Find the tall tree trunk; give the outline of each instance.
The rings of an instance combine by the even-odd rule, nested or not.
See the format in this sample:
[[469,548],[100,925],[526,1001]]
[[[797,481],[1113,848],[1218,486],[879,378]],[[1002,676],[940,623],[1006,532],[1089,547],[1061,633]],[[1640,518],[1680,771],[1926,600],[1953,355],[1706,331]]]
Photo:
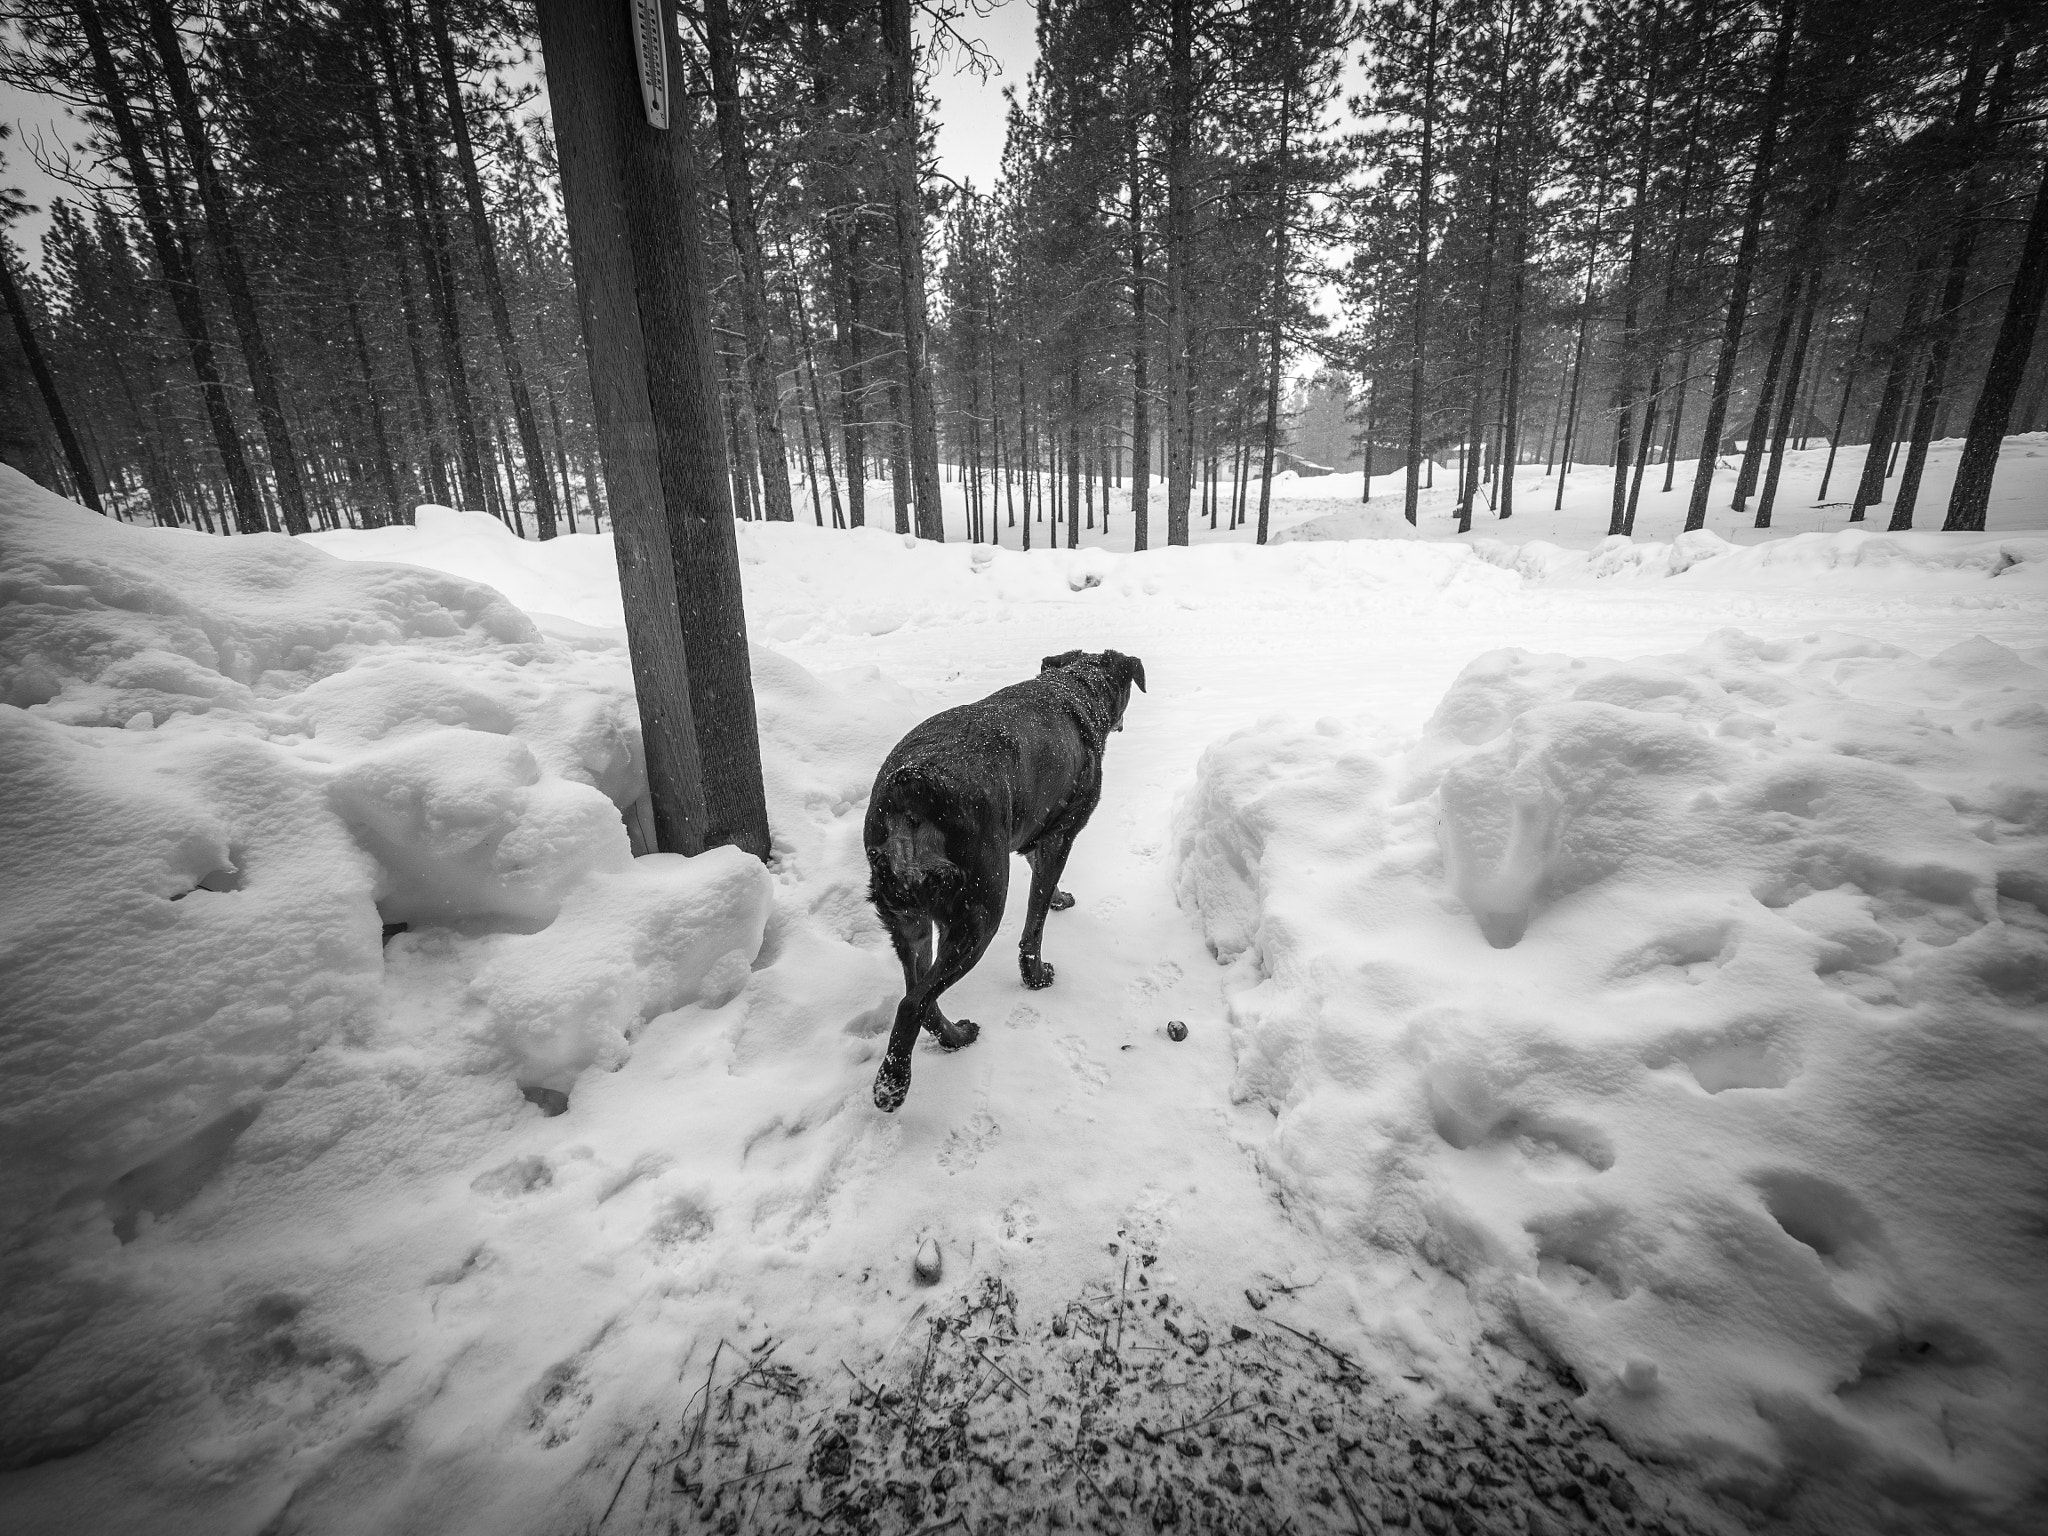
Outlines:
[[449,24],[447,0],[427,0],[443,94],[481,276],[501,358],[537,521],[539,539],[551,539],[557,535],[557,515],[545,454],[517,341],[514,333],[495,244],[475,162]]
[[890,439],[891,463],[891,485],[897,533],[911,533],[911,470],[903,386],[900,378],[890,378],[889,389],[892,417]]
[[[616,542],[629,615],[628,636],[654,783],[657,765],[684,797],[656,810],[666,846],[679,851],[730,842],[766,860],[770,847],[750,665],[706,300],[711,284],[696,222],[697,188],[687,125],[655,129],[643,114],[627,8],[591,8],[576,0],[540,0],[540,25],[561,160],[563,194],[614,516]],[[672,0],[661,0],[666,80],[684,80]],[[691,761],[701,763],[701,820],[691,825],[686,779]]]
[[1623,309],[1619,359],[1614,390],[1614,467],[1608,536],[1625,534],[1629,527],[1626,493],[1632,459],[1632,419],[1638,359],[1638,310],[1642,286],[1641,267],[1649,206],[1651,163],[1655,147],[1654,126],[1662,59],[1660,39],[1664,8],[1662,0],[1655,0],[1649,22],[1644,90],[1638,133],[1639,152],[1631,215],[1627,263],[1623,283]]
[[1581,317],[1574,349],[1560,456],[1557,469],[1558,481],[1553,511],[1560,510],[1575,448],[1580,388],[1593,310],[1593,293],[1606,183],[1604,170],[1597,183],[1594,218],[1589,234],[1586,271],[1581,299]]
[[1373,477],[1377,406],[1377,389],[1375,380],[1369,376],[1365,379],[1366,404],[1361,504],[1368,504],[1371,499],[1371,482]]
[[861,528],[865,523],[866,440],[864,410],[865,379],[863,361],[861,298],[856,269],[856,235],[850,220],[835,220],[828,228],[829,253],[832,266],[833,311],[838,390],[847,478],[848,526]]
[[116,135],[200,386],[211,434],[227,480],[238,531],[249,534],[267,531],[269,524],[235,424],[208,327],[200,289],[174,225],[128,101],[128,94],[104,31],[96,0],[74,0],[93,62],[97,86],[115,127]]
[[1864,314],[1843,375],[1843,387],[1837,414],[1829,438],[1829,448],[1819,489],[1816,495],[1816,503],[1824,504],[1862,358],[1864,327],[1868,321],[1870,296],[1866,295]]
[[1520,398],[1526,295],[1527,246],[1527,220],[1525,212],[1519,223],[1510,298],[1511,310],[1510,334],[1504,388],[1500,492],[1496,511],[1499,520],[1508,520],[1513,514],[1514,481],[1519,465]]
[[1921,397],[1906,462],[1895,497],[1888,531],[1910,530],[1934,424],[1940,412],[1950,356],[1959,327],[1987,181],[1986,160],[1995,145],[1999,125],[2009,107],[2012,63],[2019,42],[2014,31],[1988,96],[1984,123],[1977,122],[1973,101],[1966,122],[1969,139],[1968,160],[1954,214],[1955,224],[1945,281],[1931,325],[1931,343]]
[[758,520],[761,516],[753,436],[746,423],[750,414],[747,387],[742,376],[743,368],[721,338],[718,346],[722,377],[730,474],[736,514],[741,520]]
[[1280,138],[1274,230],[1274,270],[1271,295],[1263,450],[1263,473],[1255,539],[1260,546],[1268,542],[1271,492],[1279,424],[1279,401],[1289,258],[1289,178],[1291,171],[1291,75],[1283,73],[1280,103]]
[[703,16],[729,227],[738,271],[741,318],[746,340],[746,372],[762,471],[762,492],[768,521],[792,521],[794,515],[787,467],[788,453],[783,431],[778,370],[774,362],[764,261],[739,86],[735,36],[728,0],[704,0]]
[[1429,250],[1434,169],[1434,145],[1440,0],[1428,0],[1424,42],[1424,78],[1417,197],[1417,225],[1411,350],[1408,455],[1404,496],[1404,519],[1412,526],[1418,521],[1420,459],[1423,451],[1426,395],[1426,346],[1429,311]]
[[[399,195],[399,174],[380,107],[372,100],[361,114],[369,129],[378,170],[377,179],[387,260],[399,293],[402,325],[410,361],[419,438],[426,451],[428,492],[438,504],[451,505],[458,499],[449,483],[438,418],[428,372],[423,327],[414,288]],[[364,79],[372,78],[367,53],[362,57]]]
[[2048,163],[2044,165],[2001,324],[1987,364],[1984,381],[1972,414],[1944,524],[1948,531],[1982,531],[1986,525],[1989,498],[2000,449],[2026,369],[2048,284]]
[[1801,300],[1807,274],[1797,263],[1786,277],[1763,373],[1760,379],[1730,505],[1737,513],[1745,510],[1748,497],[1754,491],[1787,351],[1802,308]]
[[149,30],[194,176],[210,248],[224,284],[230,316],[236,329],[288,534],[311,532],[299,458],[284,411],[276,373],[242,256],[240,244],[214,163],[208,132],[201,116],[182,50],[182,44],[167,0],[145,0]]
[[1194,206],[1191,123],[1196,109],[1193,78],[1194,0],[1168,0],[1169,25],[1166,109],[1167,211],[1166,225],[1167,545],[1187,545],[1190,536],[1189,517],[1195,471],[1192,412],[1190,293]]
[[1756,528],[1771,527],[1771,515],[1781,474],[1788,436],[1796,408],[1799,386],[1820,297],[1820,273],[1814,272],[1802,303],[1796,339],[1784,381],[1771,443],[1769,464],[1764,476],[1755,519]]
[[385,508],[372,526],[401,521],[402,509],[393,456],[387,433],[383,406],[360,313],[360,308],[346,248],[338,246],[337,264],[343,302],[348,322],[353,351],[366,403],[378,486],[384,497]]
[[1149,352],[1147,318],[1148,282],[1141,193],[1143,183],[1138,115],[1129,90],[1134,56],[1127,57],[1125,110],[1128,126],[1127,160],[1128,164],[1132,334],[1132,432],[1130,498],[1134,552],[1149,548],[1150,410],[1148,374]]
[[1921,353],[1922,311],[1933,276],[1934,241],[1930,236],[1912,261],[1912,275],[1888,354],[1885,382],[1869,430],[1869,439],[1848,521],[1863,521],[1867,507],[1882,502],[1884,483],[1890,472],[1888,465],[1908,382]]
[[1081,409],[1080,370],[1079,363],[1077,359],[1070,364],[1067,393],[1067,440],[1065,450],[1066,484],[1067,542],[1070,548],[1078,547],[1082,498],[1082,462],[1080,424]]
[[1763,118],[1751,175],[1745,215],[1727,307],[1727,312],[1684,531],[1704,528],[1707,502],[1742,338],[1765,204],[1768,198],[1785,98],[1797,15],[1797,0],[1781,0],[1772,66],[1763,104]]
[[12,271],[12,252],[4,241],[0,239],[0,293],[11,316],[25,358],[58,440],[80,500],[93,511],[104,513],[97,482],[67,412]]
[[408,50],[402,53],[382,0],[369,0],[369,8],[392,99],[402,162],[414,224],[423,251],[440,347],[443,374],[449,391],[457,437],[457,501],[478,506],[487,500],[476,415],[462,346],[459,315],[437,163],[428,122],[425,90],[410,55],[416,52],[416,27],[408,9],[404,14]]
[[830,437],[830,427],[818,378],[815,349],[802,294],[794,278],[794,264],[791,260],[791,277],[786,285],[787,299],[794,316],[802,366],[808,372],[811,400],[818,427],[818,434],[832,506],[832,527],[845,528],[847,524],[841,500]]
[[928,351],[922,194],[919,170],[920,125],[917,117],[914,46],[910,0],[881,0],[883,42],[888,64],[893,143],[890,147],[897,259],[903,328],[905,390],[908,397],[911,470],[916,493],[917,535],[943,543],[945,536],[931,367]]

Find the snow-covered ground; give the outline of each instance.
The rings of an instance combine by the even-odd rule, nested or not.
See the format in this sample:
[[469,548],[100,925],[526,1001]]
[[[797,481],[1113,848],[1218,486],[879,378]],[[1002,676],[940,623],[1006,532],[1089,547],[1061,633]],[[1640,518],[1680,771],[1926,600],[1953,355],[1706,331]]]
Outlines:
[[[1621,1528],[2040,1529],[2048,1404],[2048,1149],[2048,535],[2048,488],[2015,438],[1989,534],[1888,536],[1805,526],[1753,552],[1643,524],[1642,556],[1603,550],[1604,485],[1517,529],[1552,548],[1379,529],[1287,482],[1286,544],[1124,553],[916,545],[888,532],[741,526],[776,857],[631,858],[618,810],[638,792],[637,737],[607,538],[520,544],[485,516],[429,511],[412,530],[222,541],[109,524],[0,471],[0,835],[11,877],[1,904],[0,1525],[28,1531],[535,1531],[818,1527],[870,1417],[939,1444],[934,1358],[1011,1362],[952,1390],[958,1426],[1012,1398],[1011,1448],[1052,1431],[1103,1336],[1189,1430],[1084,1437],[999,1482],[1015,1511],[1292,1520],[1296,1530]],[[909,1103],[885,1117],[867,1099],[898,976],[864,898],[860,811],[875,765],[905,727],[1074,648],[1127,650],[1147,667],[1046,941],[1059,983],[1026,993],[1006,959],[1020,913],[948,1007],[984,1026],[971,1050],[921,1054]],[[853,1508],[872,1529],[925,1529],[993,1487],[946,1472]],[[1238,1405],[1290,1338],[1334,1372],[1329,1412]],[[1523,1471],[1452,1458],[1528,1408]],[[930,1239],[945,1273],[921,1288],[911,1258]]]

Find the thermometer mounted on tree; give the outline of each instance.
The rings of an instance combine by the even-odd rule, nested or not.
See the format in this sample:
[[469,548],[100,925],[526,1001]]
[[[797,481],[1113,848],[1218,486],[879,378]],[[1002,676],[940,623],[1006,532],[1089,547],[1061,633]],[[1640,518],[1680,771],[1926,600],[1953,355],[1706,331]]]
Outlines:
[[665,130],[669,124],[668,65],[662,0],[629,0],[632,14],[632,28],[638,78],[646,121],[653,128]]

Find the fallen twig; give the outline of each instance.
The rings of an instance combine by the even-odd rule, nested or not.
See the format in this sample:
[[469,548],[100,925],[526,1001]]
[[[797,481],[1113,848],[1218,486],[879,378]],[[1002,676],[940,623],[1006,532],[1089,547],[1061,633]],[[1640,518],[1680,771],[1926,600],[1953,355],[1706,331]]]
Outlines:
[[702,1389],[703,1403],[690,1443],[685,1449],[685,1453],[696,1448],[701,1442],[711,1400],[716,1367],[725,1342],[721,1336],[708,1367],[705,1383]]
[[1328,1465],[1339,1490],[1352,1513],[1358,1536],[1370,1536],[1364,1513],[1339,1470],[1334,1458],[1329,1458]]
[[1028,1388],[991,1357],[978,1348],[972,1352],[986,1364],[999,1373],[1030,1400],[1031,1396]]
[[730,1485],[766,1475],[793,1465],[790,1460],[757,1470],[736,1475],[714,1486],[711,1491],[715,1493]]
[[658,1421],[650,1426],[626,1466],[598,1524],[600,1528],[613,1511],[623,1491],[625,1485],[658,1425]]
[[1120,1355],[1123,1335],[1125,1314],[1127,1310],[1127,1295],[1128,1287],[1129,1259],[1126,1255],[1124,1262],[1118,1301],[1117,1330],[1117,1341],[1114,1353]]
[[1329,1354],[1348,1369],[1362,1376],[1365,1374],[1362,1368],[1347,1354],[1310,1333],[1297,1329],[1277,1320],[1268,1318],[1273,1325],[1280,1328]]

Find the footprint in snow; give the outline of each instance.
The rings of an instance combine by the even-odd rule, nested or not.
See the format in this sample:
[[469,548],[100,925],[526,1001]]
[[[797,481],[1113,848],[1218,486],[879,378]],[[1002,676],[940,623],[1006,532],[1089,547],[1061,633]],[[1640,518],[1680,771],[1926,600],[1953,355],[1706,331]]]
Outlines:
[[1080,1036],[1071,1034],[1060,1037],[1055,1046],[1064,1064],[1079,1081],[1085,1092],[1099,1091],[1110,1080],[1107,1068],[1094,1056]]
[[1008,1242],[1030,1243],[1034,1240],[1039,1222],[1037,1215],[1028,1204],[1020,1200],[1012,1202],[1004,1208],[1001,1218],[1001,1227],[1003,1239]]
[[1162,961],[1128,985],[1127,992],[1135,1000],[1142,1000],[1153,997],[1169,989],[1182,979],[1183,970],[1173,961]]
[[937,1154],[937,1163],[951,1175],[972,1170],[988,1146],[1001,1137],[1001,1126],[983,1106],[977,1110],[967,1123],[952,1130]]

